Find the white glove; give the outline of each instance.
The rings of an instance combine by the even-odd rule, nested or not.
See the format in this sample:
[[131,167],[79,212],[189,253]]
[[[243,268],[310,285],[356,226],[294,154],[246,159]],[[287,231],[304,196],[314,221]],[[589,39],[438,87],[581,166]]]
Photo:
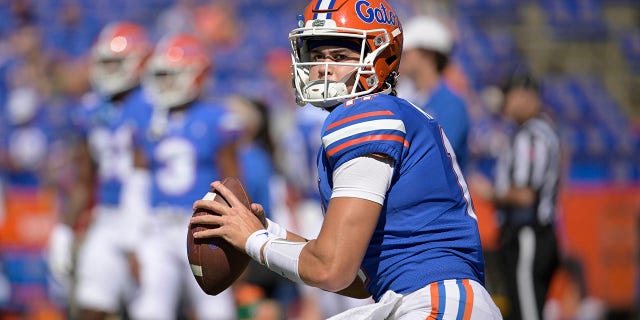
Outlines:
[[73,266],[73,249],[74,237],[73,230],[67,225],[60,223],[58,223],[51,232],[48,245],[47,260],[51,273],[57,280],[64,281],[70,277]]

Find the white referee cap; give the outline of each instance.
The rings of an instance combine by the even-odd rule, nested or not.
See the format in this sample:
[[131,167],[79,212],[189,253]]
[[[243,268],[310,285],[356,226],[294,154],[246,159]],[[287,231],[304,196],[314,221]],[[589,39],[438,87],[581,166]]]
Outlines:
[[426,49],[435,51],[447,55],[451,52],[453,45],[452,35],[444,24],[436,18],[428,16],[415,16],[402,25],[404,34],[403,47],[404,50],[415,49]]

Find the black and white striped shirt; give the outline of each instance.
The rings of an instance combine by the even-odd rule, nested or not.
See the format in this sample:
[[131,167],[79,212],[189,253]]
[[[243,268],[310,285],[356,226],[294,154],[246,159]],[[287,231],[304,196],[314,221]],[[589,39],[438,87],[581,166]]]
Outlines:
[[512,140],[510,146],[498,159],[496,166],[496,192],[498,196],[504,195],[511,187],[529,187],[536,193],[536,199],[533,205],[527,208],[510,206],[506,207],[499,207],[498,214],[499,222],[503,225],[540,225],[545,226],[554,222],[560,177],[561,158],[560,139],[550,119],[543,115],[540,115],[527,121],[519,127]]

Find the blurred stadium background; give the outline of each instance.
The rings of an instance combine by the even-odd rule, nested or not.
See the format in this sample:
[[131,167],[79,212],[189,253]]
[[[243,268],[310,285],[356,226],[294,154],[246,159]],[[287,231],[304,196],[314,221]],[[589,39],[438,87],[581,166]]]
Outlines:
[[[566,152],[566,178],[561,199],[562,209],[560,228],[564,257],[573,262],[555,280],[551,295],[564,319],[577,319],[576,310],[581,301],[588,298],[601,303],[609,319],[638,319],[640,300],[639,258],[640,228],[640,1],[636,0],[389,0],[402,19],[417,14],[439,15],[454,30],[457,41],[453,65],[446,76],[468,100],[473,127],[470,142],[474,170],[490,175],[496,153],[507,138],[494,111],[500,100],[499,85],[515,66],[524,66],[541,81],[544,102],[559,125]],[[208,0],[0,0],[0,110],[2,114],[12,89],[26,83],[36,88],[38,99],[62,136],[66,135],[64,116],[76,106],[89,88],[86,69],[87,52],[100,29],[110,21],[129,20],[145,25],[155,38],[179,30],[194,30],[206,38],[211,45],[215,66],[210,93],[215,96],[237,94],[269,101],[275,125],[295,106],[285,87],[278,87],[274,77],[287,77],[289,63],[287,34],[296,24],[296,16],[307,2],[300,0]],[[48,306],[46,270],[41,251],[53,218],[46,199],[30,208],[11,208],[16,196],[7,195],[5,215],[0,220],[0,252],[2,267],[10,282],[13,295],[0,303],[0,309],[21,310],[27,319],[57,319],[58,313]],[[478,203],[483,240],[487,249],[496,244],[490,204]],[[55,178],[64,182],[72,172],[59,170]],[[30,216],[11,214],[19,211],[37,212]]]

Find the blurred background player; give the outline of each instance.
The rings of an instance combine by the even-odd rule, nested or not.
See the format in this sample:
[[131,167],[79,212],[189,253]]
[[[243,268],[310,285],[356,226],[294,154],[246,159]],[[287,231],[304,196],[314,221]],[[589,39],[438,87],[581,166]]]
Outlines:
[[487,180],[473,178],[474,188],[480,196],[493,202],[497,210],[497,216],[500,229],[500,236],[498,252],[501,263],[495,266],[502,266],[501,281],[506,287],[509,304],[505,315],[505,319],[542,319],[545,303],[552,278],[559,264],[559,253],[556,229],[557,200],[561,181],[561,152],[560,141],[554,122],[544,113],[537,82],[526,71],[516,70],[504,87],[504,101],[501,112],[503,116],[518,127],[508,147],[502,153],[496,165],[495,182],[492,184]]
[[[121,203],[124,183],[131,175],[133,168],[133,132],[141,119],[147,117],[148,110],[140,86],[140,76],[152,48],[145,30],[139,25],[129,22],[115,22],[104,27],[90,52],[90,80],[96,96],[87,98],[87,104],[78,112],[77,125],[83,138],[77,147],[75,167],[77,176],[65,213],[51,235],[48,261],[52,271],[60,278],[70,277],[73,267],[73,249],[77,240],[80,244],[77,255],[75,297],[78,308],[78,317],[82,319],[103,319],[112,314],[117,314],[130,302],[136,286],[137,261],[134,250],[136,244],[132,213],[124,211]],[[73,227],[77,224],[82,213],[91,210],[90,226],[82,239],[74,239]]]
[[435,17],[429,16],[415,16],[407,21],[403,26],[404,38],[403,55],[400,67],[400,74],[398,95],[412,102],[430,114],[439,122],[455,150],[459,165],[464,173],[468,160],[468,144],[467,140],[470,126],[470,121],[465,100],[449,86],[444,77],[445,71],[449,64],[454,46],[454,39],[447,26]]
[[241,137],[238,142],[238,156],[240,160],[241,173],[241,177],[249,195],[254,199],[259,199],[265,203],[266,207],[271,208],[270,184],[273,178],[276,174],[276,170],[273,163],[274,145],[272,138],[270,123],[268,121],[268,113],[267,106],[262,102],[258,100],[239,96],[232,96],[227,101],[228,108],[237,116],[241,130]]
[[195,280],[188,262],[185,242],[194,199],[200,199],[209,189],[209,182],[228,176],[240,176],[240,162],[237,156],[240,123],[221,101],[211,101],[205,98],[203,91],[212,66],[210,54],[201,41],[193,35],[178,34],[161,39],[148,63],[143,80],[143,85],[153,105],[153,114],[147,126],[136,133],[136,168],[132,175],[138,185],[138,191],[127,202],[127,207],[137,210],[149,212],[150,219],[141,231],[144,244],[139,247],[141,278],[140,289],[131,313],[133,319],[174,319],[182,312],[180,302],[184,296],[190,313],[198,319],[235,319],[236,310],[231,289],[216,296],[210,296],[204,293]]
[[[267,207],[271,210],[270,219],[275,215],[287,214],[285,201],[282,197],[284,182],[281,174],[274,164],[275,146],[273,139],[272,124],[269,120],[268,105],[260,100],[241,96],[233,96],[228,99],[228,106],[237,115],[242,127],[242,137],[239,142],[239,157],[241,165],[241,177],[247,191],[253,201],[264,201]],[[259,264],[252,260],[243,276],[232,285],[238,307],[238,319],[274,319],[272,318],[258,318],[271,309],[272,315],[279,314],[275,319],[281,319],[287,312],[285,306],[289,305],[293,297],[291,290],[293,284],[273,273]]]

